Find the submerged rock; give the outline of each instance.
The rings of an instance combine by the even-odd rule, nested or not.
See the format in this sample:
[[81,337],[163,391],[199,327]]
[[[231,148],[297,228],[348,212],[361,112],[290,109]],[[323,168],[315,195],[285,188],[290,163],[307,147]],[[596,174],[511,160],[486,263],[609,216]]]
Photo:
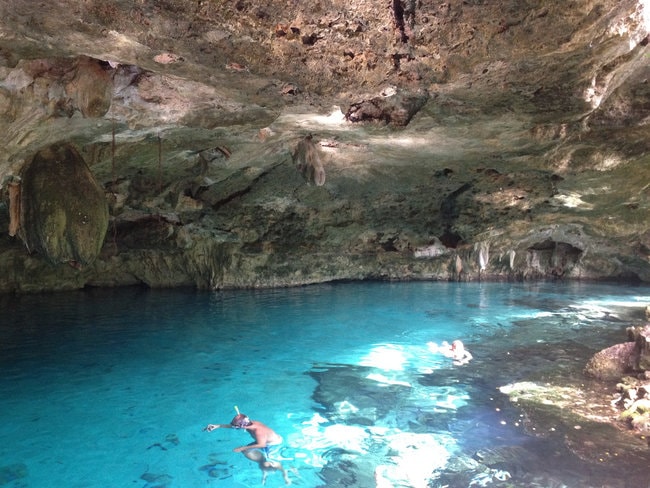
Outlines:
[[11,465],[0,466],[0,485],[4,485],[23,478],[27,477],[28,473],[28,470],[26,465],[22,463],[9,464]]
[[166,488],[172,485],[173,479],[171,475],[165,473],[161,474],[146,472],[139,477],[146,482],[145,488]]

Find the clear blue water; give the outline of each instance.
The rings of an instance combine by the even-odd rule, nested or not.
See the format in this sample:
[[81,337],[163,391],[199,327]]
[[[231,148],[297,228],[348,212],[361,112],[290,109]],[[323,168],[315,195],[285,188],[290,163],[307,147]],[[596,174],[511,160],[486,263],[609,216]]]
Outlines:
[[[206,423],[229,423],[235,407],[272,427],[285,438],[284,461],[294,486],[387,486],[424,486],[434,473],[446,469],[457,455],[500,446],[521,446],[540,456],[539,465],[530,461],[509,479],[512,487],[523,471],[553,472],[555,486],[601,486],[602,475],[618,478],[620,466],[598,467],[564,453],[563,440],[538,440],[525,430],[521,415],[496,389],[558,360],[558,348],[566,353],[561,358],[578,372],[595,351],[626,339],[624,330],[650,300],[649,288],[598,284],[388,283],[350,283],[263,291],[199,292],[184,290],[101,290],[41,295],[0,297],[3,313],[0,329],[0,487],[260,487],[259,468],[232,449],[251,441],[244,432],[227,429],[203,432]],[[426,343],[461,338],[475,358],[468,366],[454,367],[445,358],[428,353]],[[548,452],[560,452],[565,466],[548,468]],[[266,486],[284,486],[281,475],[271,472]],[[499,479],[483,477],[472,486],[498,486]],[[526,363],[518,353],[535,349],[535,362]],[[375,485],[375,472],[381,473],[380,483]]]

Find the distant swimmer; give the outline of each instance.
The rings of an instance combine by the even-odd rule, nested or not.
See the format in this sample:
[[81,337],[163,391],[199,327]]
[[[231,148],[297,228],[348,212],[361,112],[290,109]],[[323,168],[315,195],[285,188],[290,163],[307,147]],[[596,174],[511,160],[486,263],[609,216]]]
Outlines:
[[472,355],[464,346],[461,340],[455,340],[450,344],[446,341],[444,341],[439,345],[433,342],[426,343],[429,351],[435,354],[441,354],[446,357],[452,359],[454,365],[462,365],[466,364],[473,359]]
[[262,480],[262,484],[265,484],[268,472],[275,471],[281,471],[285,481],[288,486],[291,482],[286,471],[278,459],[280,448],[283,441],[282,437],[270,428],[261,422],[252,420],[247,416],[239,412],[238,408],[235,407],[237,414],[231,421],[230,424],[208,424],[203,430],[210,432],[219,428],[225,428],[244,429],[250,434],[254,441],[244,446],[236,447],[233,452],[240,452],[250,460],[257,463],[263,474]]

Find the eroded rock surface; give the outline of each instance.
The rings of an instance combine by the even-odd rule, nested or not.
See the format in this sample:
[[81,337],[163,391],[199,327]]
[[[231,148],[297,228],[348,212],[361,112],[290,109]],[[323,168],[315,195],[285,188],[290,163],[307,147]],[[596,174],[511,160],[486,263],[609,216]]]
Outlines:
[[[388,2],[327,0],[304,6],[288,1],[191,2],[186,0],[128,2],[59,0],[48,2],[1,0],[0,5],[0,128],[5,136],[0,159],[0,223],[5,230],[0,236],[0,291],[73,288],[88,285],[198,286],[208,288],[292,285],[342,279],[614,279],[650,282],[649,200],[650,6],[641,0],[523,2],[519,1]],[[17,236],[10,213],[11,186],[38,152],[61,142],[75,146],[110,199],[110,222],[104,246],[94,263],[80,270],[52,272],[46,252],[32,253]],[[322,155],[321,170],[302,176],[291,157],[300,141],[311,134]]]

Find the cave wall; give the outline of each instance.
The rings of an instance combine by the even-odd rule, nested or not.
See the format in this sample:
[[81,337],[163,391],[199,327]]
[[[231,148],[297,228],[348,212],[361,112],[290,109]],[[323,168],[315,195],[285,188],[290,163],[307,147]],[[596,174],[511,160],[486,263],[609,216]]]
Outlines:
[[[539,279],[605,279],[650,282],[648,213],[650,89],[649,6],[643,1],[503,2],[455,1],[432,4],[411,1],[371,2],[320,1],[306,9],[290,1],[189,2],[184,0],[130,2],[56,0],[51,3],[0,1],[0,126],[6,135],[0,157],[0,292],[13,292],[140,284],[208,288],[286,286],[345,279],[528,280]],[[77,160],[75,177],[59,170],[56,161]],[[43,154],[67,154],[43,163]]]

